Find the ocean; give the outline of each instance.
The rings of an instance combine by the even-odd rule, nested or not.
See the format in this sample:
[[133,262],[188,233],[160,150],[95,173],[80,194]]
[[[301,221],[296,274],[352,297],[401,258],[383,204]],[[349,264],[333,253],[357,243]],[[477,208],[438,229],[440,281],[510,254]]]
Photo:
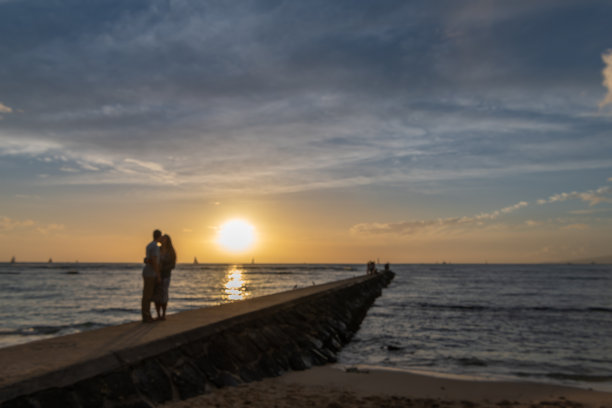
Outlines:
[[[466,376],[472,378],[536,381],[612,391],[612,265],[390,265],[396,276],[371,308],[354,338],[339,354],[339,363],[349,365],[361,364],[438,375]],[[81,263],[77,264],[0,263],[0,347],[140,320],[141,264]],[[181,264],[173,271],[168,314],[337,280],[364,274],[366,265],[310,264],[265,265],[261,264],[231,265],[215,264],[195,265]]]

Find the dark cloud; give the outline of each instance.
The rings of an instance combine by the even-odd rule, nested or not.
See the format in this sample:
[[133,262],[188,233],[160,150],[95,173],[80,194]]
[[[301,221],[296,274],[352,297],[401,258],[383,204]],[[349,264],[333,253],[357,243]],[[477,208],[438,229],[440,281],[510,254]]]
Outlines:
[[[384,179],[380,166],[392,162],[395,171],[387,180],[415,180],[425,173],[482,175],[517,171],[521,168],[601,167],[612,148],[606,130],[610,118],[592,115],[605,90],[601,86],[601,56],[612,37],[612,29],[604,19],[612,10],[610,2],[522,1],[507,3],[480,2],[330,1],[120,1],[24,0],[0,2],[0,101],[13,111],[0,120],[0,154],[54,158],[61,155],[72,165],[56,160],[65,169],[105,173],[105,180],[113,178],[110,169],[137,171],[126,164],[157,162],[178,181],[193,182],[204,172],[251,181],[276,173],[280,188],[340,182],[368,183]],[[14,147],[21,141],[40,148]]]

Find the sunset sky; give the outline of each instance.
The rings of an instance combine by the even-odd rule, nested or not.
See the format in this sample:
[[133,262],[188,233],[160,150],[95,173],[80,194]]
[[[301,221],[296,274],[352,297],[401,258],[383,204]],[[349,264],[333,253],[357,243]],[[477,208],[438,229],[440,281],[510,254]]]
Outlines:
[[[378,258],[384,262],[531,262],[571,260],[612,254],[612,4],[609,0],[425,1],[336,1],[0,0],[0,263],[14,256],[20,261],[76,261],[140,262],[155,227],[172,236],[181,262],[250,262],[364,262]],[[255,244],[244,251],[230,252],[215,242],[221,224],[236,217],[248,221],[255,231]]]

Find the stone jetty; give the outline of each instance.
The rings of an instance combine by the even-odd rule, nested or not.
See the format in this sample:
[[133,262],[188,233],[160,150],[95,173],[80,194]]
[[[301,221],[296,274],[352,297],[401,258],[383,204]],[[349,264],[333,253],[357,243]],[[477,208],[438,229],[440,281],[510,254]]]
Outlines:
[[57,407],[94,408],[123,407],[140,408],[153,407],[164,402],[189,398],[219,388],[276,376],[291,370],[299,370],[336,361],[336,355],[355,333],[371,305],[393,278],[393,272],[388,271],[374,275],[358,277],[171,315],[163,322],[148,324],[137,322],[0,349],[0,408],[29,407],[36,408]]

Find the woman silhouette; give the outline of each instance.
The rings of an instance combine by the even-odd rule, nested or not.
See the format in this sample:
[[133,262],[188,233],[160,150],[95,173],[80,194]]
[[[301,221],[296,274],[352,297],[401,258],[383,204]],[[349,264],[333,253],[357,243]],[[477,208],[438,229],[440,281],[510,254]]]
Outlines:
[[165,320],[167,306],[169,295],[169,288],[171,277],[171,271],[176,267],[176,254],[170,236],[166,234],[162,236],[161,240],[160,257],[160,263],[161,283],[157,284],[154,297],[155,306],[157,314],[157,320]]

